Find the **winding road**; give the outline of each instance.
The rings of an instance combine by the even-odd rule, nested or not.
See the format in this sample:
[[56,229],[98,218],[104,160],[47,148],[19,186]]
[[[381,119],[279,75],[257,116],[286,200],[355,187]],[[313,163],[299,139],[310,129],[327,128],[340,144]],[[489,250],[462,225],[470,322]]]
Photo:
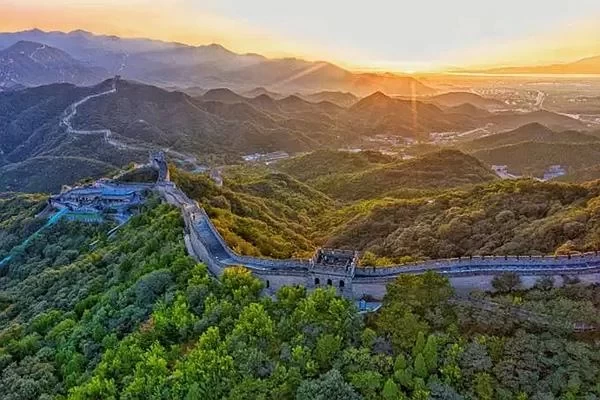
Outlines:
[[[141,151],[150,151],[154,149],[152,145],[140,145],[138,146],[122,142],[116,139],[114,133],[109,129],[100,129],[96,130],[82,129],[77,129],[73,127],[73,120],[77,113],[79,107],[92,100],[117,93],[117,85],[118,79],[114,78],[112,82],[112,88],[103,92],[87,96],[80,100],[72,104],[64,111],[64,115],[59,124],[65,127],[68,134],[85,136],[98,135],[103,137],[104,142],[114,147],[122,150]],[[182,153],[168,148],[161,149],[172,156],[192,165],[198,169],[206,169],[206,166],[198,164],[197,158],[191,155]]]
[[64,112],[64,116],[61,120],[60,125],[66,127],[67,134],[78,135],[99,135],[103,137],[104,142],[119,149],[137,151],[149,151],[149,147],[136,146],[124,143],[119,141],[114,138],[113,132],[109,129],[88,130],[82,129],[77,129],[73,127],[73,119],[77,114],[79,107],[91,100],[117,93],[117,88],[116,86],[117,80],[113,79],[112,85],[111,89],[103,92],[87,96],[80,100],[70,105]]

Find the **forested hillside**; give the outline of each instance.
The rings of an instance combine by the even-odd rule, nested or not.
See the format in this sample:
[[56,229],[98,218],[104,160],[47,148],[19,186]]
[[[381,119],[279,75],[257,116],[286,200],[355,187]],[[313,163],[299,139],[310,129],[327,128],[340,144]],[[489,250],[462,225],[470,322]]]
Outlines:
[[117,171],[117,167],[113,165],[92,159],[80,157],[61,157],[46,156],[30,158],[22,162],[10,164],[0,168],[0,191],[16,191],[30,193],[40,192],[45,193],[55,193],[60,192],[62,186],[66,183],[74,184],[83,180],[101,177]]
[[579,144],[584,143],[596,143],[600,141],[600,138],[594,135],[576,131],[554,131],[538,123],[533,123],[521,127],[515,130],[496,134],[463,143],[459,145],[462,150],[472,152],[479,150],[489,149],[526,142],[547,143]]
[[[572,323],[596,324],[600,294],[596,287],[584,287],[574,282],[561,289],[552,289],[552,283],[542,279],[532,291],[520,291],[518,279],[503,277],[494,284],[502,291],[495,295],[478,294],[471,302],[455,302],[448,279],[431,273],[419,276],[404,276],[390,285],[380,311],[363,318],[351,302],[336,295],[335,291],[318,289],[311,293],[300,287],[283,288],[273,297],[262,297],[263,284],[240,267],[227,270],[219,283],[185,254],[182,221],[178,210],[151,201],[141,215],[135,217],[113,238],[106,238],[106,226],[61,222],[31,242],[11,263],[0,281],[0,388],[6,400],[69,399],[156,399],[235,400],[250,399],[287,400],[508,399],[595,398],[599,395],[600,359],[594,333],[573,336]],[[551,315],[554,323],[520,317],[515,308],[537,315]],[[480,303],[497,305],[491,310],[477,308]],[[248,176],[234,178],[242,187]],[[13,204],[12,209],[23,209],[24,204]]]
[[176,271],[191,270],[193,264],[185,255],[181,233],[181,220],[178,212],[166,206],[152,206],[144,215],[134,218],[119,236],[118,240],[107,240],[105,233],[109,227],[78,223],[60,222],[32,240],[22,253],[11,260],[0,281],[1,304],[0,318],[2,329],[0,336],[0,389],[5,399],[38,399],[66,395],[69,388],[88,380],[87,373],[93,371],[104,352],[112,348],[123,338],[137,329],[142,322],[146,321],[157,300],[174,292],[177,280]]
[[343,153],[314,153],[282,163],[282,169],[303,180],[317,189],[336,199],[347,201],[363,199],[372,199],[389,195],[401,195],[409,191],[435,190],[477,184],[492,181],[497,178],[490,169],[471,156],[452,150],[445,150],[426,154],[416,159],[405,161],[396,160],[372,153],[343,155]]
[[406,257],[433,259],[473,255],[536,255],[597,250],[600,245],[599,239],[600,225],[597,217],[600,192],[597,184],[584,186],[523,180],[519,181],[505,181],[479,186],[465,191],[455,190],[445,191],[431,197],[404,200],[368,201],[358,203],[331,214],[328,218],[332,222],[330,226],[333,232],[328,241],[328,245],[369,250],[383,257],[402,259]]
[[538,143],[529,141],[510,145],[476,151],[472,155],[489,165],[507,165],[510,171],[518,175],[529,175],[539,177],[543,176],[544,171],[551,165],[559,164],[565,167],[572,173],[598,164],[600,157],[600,142],[588,143]]

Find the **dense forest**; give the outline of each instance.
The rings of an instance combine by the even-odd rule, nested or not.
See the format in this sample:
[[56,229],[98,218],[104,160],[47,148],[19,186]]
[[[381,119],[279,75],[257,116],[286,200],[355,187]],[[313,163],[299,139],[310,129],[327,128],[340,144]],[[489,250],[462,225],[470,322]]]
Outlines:
[[503,181],[474,187],[470,189],[444,191],[434,196],[416,199],[393,199],[362,202],[338,211],[331,216],[333,232],[328,243],[336,246],[357,248],[373,252],[383,257],[445,258],[472,255],[520,255],[565,254],[583,251],[594,251],[600,247],[599,195],[598,183],[583,185],[538,182],[531,180]]
[[[457,301],[447,279],[432,273],[419,276],[404,276],[391,284],[379,312],[362,316],[353,303],[338,296],[333,289],[310,292],[300,287],[284,287],[274,297],[263,296],[263,284],[243,268],[230,268],[218,283],[209,275],[206,268],[186,256],[183,241],[183,225],[179,211],[151,200],[144,210],[113,238],[106,237],[106,226],[63,221],[32,240],[22,253],[12,260],[0,281],[0,390],[4,399],[293,399],[301,400],[384,399],[596,399],[600,394],[600,358],[595,333],[573,333],[573,323],[598,324],[597,312],[600,305],[600,287],[585,287],[573,280],[565,288],[554,288],[552,282],[542,279],[533,290],[521,291],[518,277],[500,276],[494,283],[497,294],[475,293],[469,299]],[[20,209],[25,205],[16,202],[13,208]],[[493,310],[479,305],[495,304]]]

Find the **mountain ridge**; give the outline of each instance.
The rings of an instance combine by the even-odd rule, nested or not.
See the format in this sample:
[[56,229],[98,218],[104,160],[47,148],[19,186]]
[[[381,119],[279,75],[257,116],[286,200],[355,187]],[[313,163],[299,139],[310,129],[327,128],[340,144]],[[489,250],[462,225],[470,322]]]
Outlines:
[[557,132],[537,122],[534,122],[520,127],[514,130],[483,137],[462,144],[459,148],[469,151],[476,151],[504,146],[517,144],[523,142],[569,143],[596,143],[600,142],[600,138],[595,136],[577,131],[563,131]]
[[31,30],[19,32],[0,33],[0,48],[7,47],[21,40],[36,41],[62,50],[81,62],[103,68],[111,75],[120,75],[126,78],[160,86],[201,87],[208,89],[227,87],[241,93],[259,87],[277,92],[284,91],[290,93],[323,90],[352,92],[358,95],[364,95],[380,89],[391,94],[434,94],[434,90],[413,77],[393,74],[369,74],[352,72],[326,61],[309,61],[296,58],[269,59],[253,53],[237,54],[218,44],[193,46],[175,42],[169,42],[140,38],[121,38],[116,36],[98,35],[81,30],[68,32]]
[[544,65],[504,67],[493,68],[484,70],[479,72],[495,74],[567,74],[582,75],[591,74],[593,75],[600,74],[600,55],[583,58],[575,61],[562,63]]

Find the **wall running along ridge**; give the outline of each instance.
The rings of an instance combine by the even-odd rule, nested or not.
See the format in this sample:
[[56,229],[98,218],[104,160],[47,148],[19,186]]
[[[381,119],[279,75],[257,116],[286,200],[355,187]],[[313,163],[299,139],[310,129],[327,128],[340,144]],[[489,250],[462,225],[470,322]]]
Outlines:
[[217,230],[204,210],[171,182],[159,182],[155,188],[167,202],[180,208],[185,222],[186,242],[189,253],[199,261],[204,262],[215,276],[220,276],[225,268],[236,266],[246,267],[256,276],[265,282],[266,290],[271,293],[286,285],[300,285],[311,289],[330,285],[336,287],[339,292],[346,297],[358,299],[365,298],[382,299],[385,294],[387,284],[403,274],[421,274],[431,270],[447,276],[458,293],[476,290],[492,290],[492,281],[494,277],[506,272],[514,272],[520,275],[524,286],[528,288],[533,286],[540,277],[552,277],[558,287],[574,277],[586,283],[600,283],[600,256],[596,253],[587,253],[576,257],[564,256],[550,257],[546,256],[472,257],[428,261],[388,267],[367,267],[347,270],[315,266],[308,260],[296,259],[280,260],[243,256],[236,254],[227,244]]

